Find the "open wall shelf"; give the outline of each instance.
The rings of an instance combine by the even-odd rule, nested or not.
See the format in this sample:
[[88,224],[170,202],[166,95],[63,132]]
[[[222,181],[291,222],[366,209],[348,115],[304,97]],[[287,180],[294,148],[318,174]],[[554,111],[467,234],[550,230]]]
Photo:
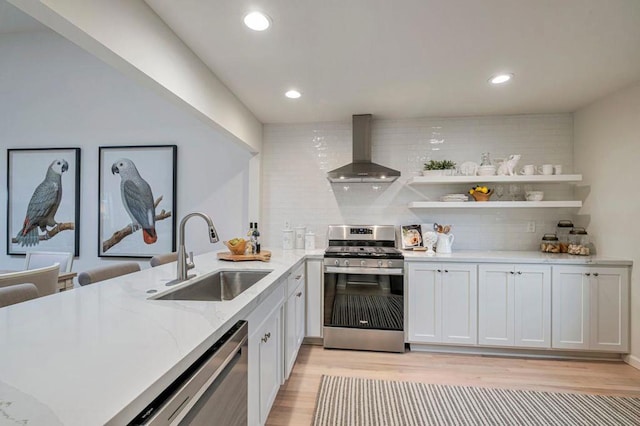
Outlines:
[[419,201],[409,203],[408,207],[412,209],[429,208],[439,208],[443,209],[460,208],[545,208],[578,208],[582,207],[582,201],[498,201],[476,202],[475,201],[461,202]]
[[566,175],[534,175],[526,176],[522,175],[510,176],[500,176],[496,175],[488,176],[420,176],[411,178],[406,182],[410,185],[421,184],[461,184],[466,183],[470,184],[489,183],[569,183],[582,181],[582,174],[568,174]]

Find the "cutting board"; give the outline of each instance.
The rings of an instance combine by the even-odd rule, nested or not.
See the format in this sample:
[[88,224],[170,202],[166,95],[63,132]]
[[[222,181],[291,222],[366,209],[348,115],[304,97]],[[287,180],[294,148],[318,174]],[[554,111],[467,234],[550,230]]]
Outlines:
[[271,256],[271,252],[267,250],[261,250],[261,252],[257,254],[253,254],[247,255],[248,254],[240,255],[233,254],[230,252],[221,252],[217,254],[218,259],[222,260],[233,261],[261,261],[266,262],[270,261]]

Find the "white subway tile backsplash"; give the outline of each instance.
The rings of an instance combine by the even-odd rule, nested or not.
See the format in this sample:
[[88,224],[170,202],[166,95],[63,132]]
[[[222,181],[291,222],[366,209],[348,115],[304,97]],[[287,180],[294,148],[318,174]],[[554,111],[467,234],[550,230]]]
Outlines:
[[[396,182],[389,184],[330,184],[325,172],[351,162],[351,122],[278,125],[265,125],[262,158],[262,214],[264,245],[279,246],[285,222],[305,225],[317,234],[317,248],[326,245],[326,225],[337,223],[372,224],[451,223],[456,237],[453,249],[536,250],[543,232],[553,232],[558,219],[571,218],[574,212],[568,209],[412,210],[406,206],[412,200],[437,200],[443,193],[467,191],[469,186],[409,186],[404,184],[409,178],[420,175],[424,164],[428,159],[479,162],[482,152],[490,152],[492,159],[503,158],[515,153],[523,155],[519,164],[562,164],[564,173],[573,172],[573,119],[571,114],[374,120],[372,131],[372,161],[401,170],[402,175]],[[561,184],[547,184],[534,187],[545,192],[545,199],[569,199],[573,197],[573,186]],[[536,233],[526,233],[528,221],[536,221]],[[508,184],[503,199],[508,198]]]

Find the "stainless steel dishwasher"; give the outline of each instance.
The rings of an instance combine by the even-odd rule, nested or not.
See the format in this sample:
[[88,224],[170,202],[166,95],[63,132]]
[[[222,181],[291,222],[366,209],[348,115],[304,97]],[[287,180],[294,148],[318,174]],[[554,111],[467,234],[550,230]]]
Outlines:
[[247,407],[248,377],[247,372],[248,350],[247,341],[248,327],[246,321],[239,321],[134,419],[129,425],[222,425],[226,426],[247,425]]

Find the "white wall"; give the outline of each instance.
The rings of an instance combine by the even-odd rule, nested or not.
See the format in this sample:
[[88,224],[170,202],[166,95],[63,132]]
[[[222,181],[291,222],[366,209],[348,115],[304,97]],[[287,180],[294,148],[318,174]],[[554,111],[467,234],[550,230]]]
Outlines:
[[[0,38],[0,95],[0,205],[0,265],[4,268],[20,268],[24,263],[24,257],[6,255],[6,148],[53,147],[81,147],[81,206],[80,257],[74,261],[74,271],[80,271],[114,259],[97,257],[98,178],[98,146],[118,145],[178,144],[178,220],[190,211],[204,211],[212,216],[222,239],[229,239],[245,231],[247,221],[250,153],[238,145],[146,87],[141,86],[51,31],[33,33],[3,34]],[[205,222],[195,219],[187,225],[187,248],[197,253],[224,248],[221,242],[212,247],[208,241]]]
[[[265,245],[279,246],[284,222],[307,225],[317,234],[316,246],[325,246],[327,225],[332,223],[371,224],[408,224],[434,222],[452,224],[456,239],[453,249],[536,250],[543,232],[554,232],[558,219],[572,219],[574,211],[567,209],[412,210],[407,207],[408,202],[435,199],[449,192],[466,192],[471,186],[407,186],[405,181],[421,173],[426,158],[455,160],[459,165],[465,161],[480,162],[481,152],[489,152],[494,159],[517,153],[523,155],[520,164],[563,164],[565,174],[573,170],[573,123],[571,114],[410,119],[399,120],[374,120],[372,131],[372,154],[374,162],[400,170],[403,174],[396,182],[375,188],[370,184],[350,184],[347,191],[341,184],[329,184],[325,173],[351,161],[351,123],[317,123],[290,125],[266,125],[263,143],[263,201],[262,216]],[[544,190],[546,199],[572,199],[574,189],[571,185],[547,184],[532,187]],[[526,232],[528,221],[535,221],[537,229],[534,233]]]
[[[584,183],[590,192],[580,213],[589,219],[589,228],[600,254],[634,260],[635,265],[640,264],[640,232],[637,226],[637,221],[640,216],[640,199],[638,195],[638,184],[640,178],[640,82],[632,86],[610,95],[575,113],[575,169],[584,174]],[[640,369],[640,281],[636,267],[632,274],[631,331],[631,363]]]

